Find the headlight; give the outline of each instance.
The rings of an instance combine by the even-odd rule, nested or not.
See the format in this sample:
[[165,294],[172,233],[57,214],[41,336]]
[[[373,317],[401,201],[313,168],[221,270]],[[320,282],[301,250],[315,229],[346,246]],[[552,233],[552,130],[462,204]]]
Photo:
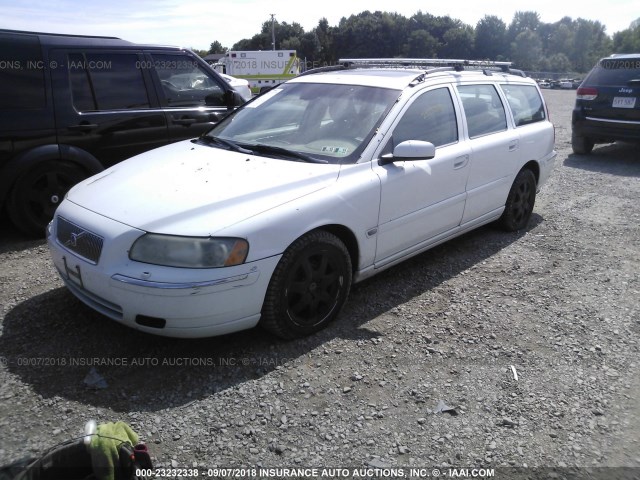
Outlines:
[[185,237],[155,234],[145,234],[135,241],[129,253],[130,259],[141,262],[165,266],[192,268],[212,268],[238,265],[244,262],[248,254],[249,246],[247,241],[239,238],[221,237],[217,238],[213,237]]

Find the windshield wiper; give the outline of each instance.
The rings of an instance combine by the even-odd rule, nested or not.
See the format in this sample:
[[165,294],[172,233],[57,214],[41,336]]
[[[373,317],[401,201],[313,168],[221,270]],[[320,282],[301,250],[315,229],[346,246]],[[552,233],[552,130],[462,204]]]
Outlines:
[[268,154],[275,154],[281,156],[311,163],[327,164],[329,162],[322,159],[318,159],[308,155],[281,147],[277,146],[262,144],[258,144],[254,145],[249,145],[254,152],[258,152]]
[[246,154],[252,154],[253,152],[229,140],[218,137],[206,135],[202,135],[197,139],[209,144],[213,143],[218,145],[223,146],[230,150],[241,153]]

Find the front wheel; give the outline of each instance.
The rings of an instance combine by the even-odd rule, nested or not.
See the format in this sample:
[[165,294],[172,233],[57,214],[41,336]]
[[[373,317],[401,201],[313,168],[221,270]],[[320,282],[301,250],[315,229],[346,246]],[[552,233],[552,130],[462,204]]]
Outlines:
[[271,278],[264,301],[260,323],[263,327],[276,335],[286,339],[290,339],[309,335],[323,328],[337,316],[347,299],[352,281],[352,266],[349,253],[343,242],[336,236],[326,231],[316,230],[299,238],[285,251]]
[[533,210],[535,202],[537,182],[535,176],[531,170],[526,169],[519,172],[514,181],[507,198],[504,211],[498,222],[502,228],[508,231],[516,231],[523,228],[527,225]]
[[44,236],[46,226],[52,218],[57,207],[71,187],[86,177],[85,171],[71,163],[48,161],[36,166],[19,177],[12,189],[8,201],[8,213],[15,226],[28,235],[39,237]]

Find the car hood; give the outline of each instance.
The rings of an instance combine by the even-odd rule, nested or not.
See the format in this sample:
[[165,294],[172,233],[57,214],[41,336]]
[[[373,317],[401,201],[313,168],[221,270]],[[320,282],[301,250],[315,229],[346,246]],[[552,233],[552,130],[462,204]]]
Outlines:
[[127,160],[82,182],[69,191],[67,199],[75,204],[122,223],[148,232],[200,236],[208,236],[234,224],[326,187],[337,180],[340,166],[331,164],[314,164],[242,154],[184,141],[153,150]]

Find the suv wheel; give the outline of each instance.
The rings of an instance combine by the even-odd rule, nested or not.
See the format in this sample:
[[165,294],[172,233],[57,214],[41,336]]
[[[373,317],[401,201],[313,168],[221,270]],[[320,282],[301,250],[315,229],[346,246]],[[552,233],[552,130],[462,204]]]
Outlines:
[[572,135],[572,149],[575,154],[590,154],[594,147],[594,142],[590,138],[573,134]]
[[341,240],[329,232],[319,230],[311,232],[295,241],[284,253],[271,278],[262,309],[261,326],[282,338],[289,339],[305,336],[322,329],[338,315],[347,298],[352,280],[351,260],[347,249]]
[[8,213],[15,226],[28,235],[42,237],[48,223],[52,218],[57,207],[71,187],[86,177],[85,171],[69,163],[48,161],[39,164],[19,177],[13,187],[8,200]]
[[536,177],[530,169],[525,169],[520,171],[516,177],[508,195],[504,211],[498,222],[502,228],[508,231],[517,231],[527,226],[534,207],[536,194]]

